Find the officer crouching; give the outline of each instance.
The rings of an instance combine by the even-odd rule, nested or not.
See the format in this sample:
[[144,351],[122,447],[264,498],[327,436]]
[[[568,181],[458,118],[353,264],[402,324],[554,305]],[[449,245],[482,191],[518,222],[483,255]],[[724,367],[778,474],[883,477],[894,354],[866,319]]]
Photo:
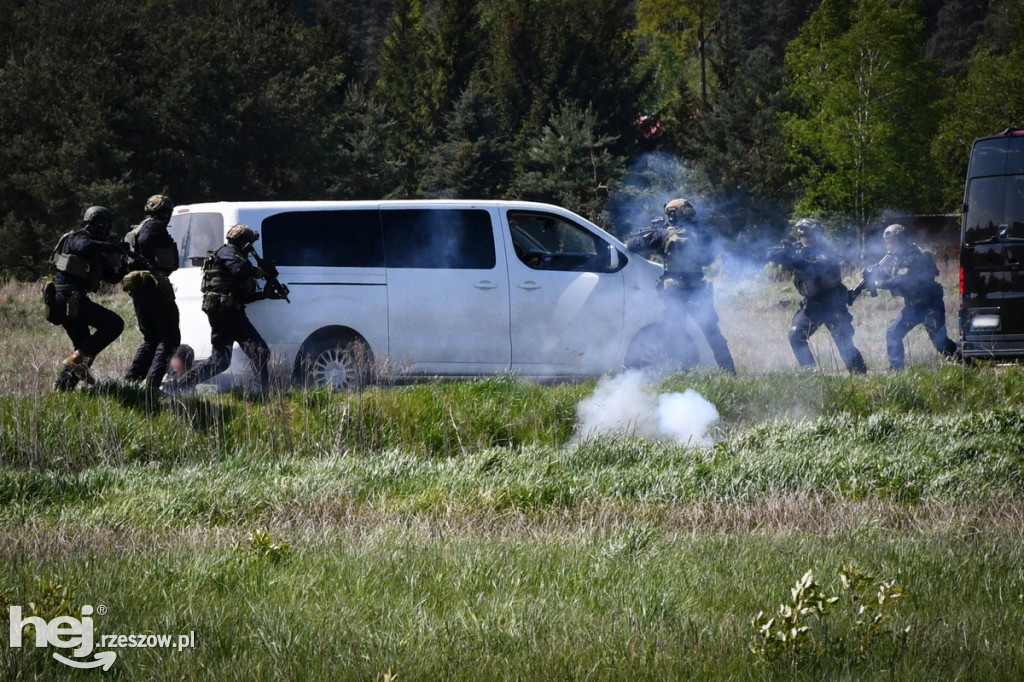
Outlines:
[[91,300],[87,294],[96,292],[102,282],[119,283],[125,274],[123,248],[119,242],[111,241],[109,236],[113,213],[103,206],[92,206],[85,211],[81,228],[63,235],[54,249],[50,261],[55,270],[54,281],[45,285],[43,295],[47,320],[53,324],[62,326],[73,344],[74,352],[66,358],[54,384],[55,391],[71,391],[82,379],[91,385],[96,380],[89,371],[97,355],[110,345],[123,332],[124,322],[119,315]]

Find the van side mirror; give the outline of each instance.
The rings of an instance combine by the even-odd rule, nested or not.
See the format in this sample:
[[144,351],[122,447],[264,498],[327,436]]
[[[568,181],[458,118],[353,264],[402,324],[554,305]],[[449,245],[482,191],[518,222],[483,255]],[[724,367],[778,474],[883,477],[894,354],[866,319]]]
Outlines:
[[607,247],[609,252],[608,269],[609,272],[613,272],[619,269],[620,263],[619,253],[613,244],[608,244]]

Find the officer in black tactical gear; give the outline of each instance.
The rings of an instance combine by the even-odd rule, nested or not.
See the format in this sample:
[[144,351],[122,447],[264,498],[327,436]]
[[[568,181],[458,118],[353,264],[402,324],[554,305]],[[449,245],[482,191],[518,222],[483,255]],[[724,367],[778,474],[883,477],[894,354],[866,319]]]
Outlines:
[[825,240],[823,227],[816,221],[805,218],[798,221],[795,227],[799,242],[785,241],[768,251],[768,260],[794,272],[794,285],[803,298],[789,330],[789,341],[800,367],[814,367],[816,363],[809,346],[809,338],[822,324],[829,330],[847,370],[851,373],[866,373],[867,369],[862,355],[853,343],[854,330],[849,309],[849,293],[842,280],[839,258]]
[[65,359],[54,386],[55,390],[70,391],[82,380],[92,384],[96,381],[89,370],[98,354],[113,342],[123,332],[124,322],[119,315],[91,300],[87,294],[96,292],[103,281],[114,284],[122,280],[125,272],[121,242],[109,240],[109,236],[113,215],[109,209],[101,206],[87,208],[80,229],[63,234],[49,259],[55,270],[54,281],[44,287],[44,301],[47,320],[63,327],[74,347],[74,352]]
[[948,336],[945,317],[942,286],[935,280],[939,273],[933,257],[909,241],[904,227],[899,224],[892,224],[885,228],[883,235],[887,253],[880,264],[866,271],[866,276],[870,276],[875,287],[890,290],[894,296],[904,297],[904,307],[887,329],[886,337],[888,358],[892,370],[902,369],[905,364],[903,341],[907,334],[918,324],[923,324],[933,345],[942,356],[951,359],[957,357],[957,346]]
[[144,381],[148,387],[159,388],[165,374],[170,357],[180,344],[179,315],[172,285],[167,277],[180,265],[177,246],[167,229],[173,208],[171,200],[163,195],[153,195],[146,202],[144,210],[147,217],[124,237],[130,253],[128,260],[129,273],[125,276],[122,287],[131,297],[143,339],[125,376],[127,381]]
[[269,347],[245,314],[245,305],[259,299],[257,280],[265,278],[266,274],[248,260],[246,252],[259,237],[249,226],[238,224],[230,228],[226,236],[226,243],[207,257],[203,265],[203,311],[207,314],[211,329],[212,354],[207,360],[195,366],[174,382],[168,382],[167,388],[171,392],[188,389],[221,373],[230,366],[232,347],[236,341],[250,360],[255,374],[258,378],[261,392],[266,392],[268,385]]
[[[665,218],[628,240],[627,247],[632,251],[642,254],[660,253],[663,259],[665,271],[659,283],[660,288],[666,296],[666,313],[673,317],[682,317],[689,314],[705,336],[719,367],[735,374],[734,362],[725,339],[720,330],[718,316],[714,306],[712,285],[704,278],[704,270],[714,259],[711,237],[698,223],[695,209],[689,200],[678,198],[667,202],[664,208]],[[675,332],[682,336],[688,336],[681,327]]]

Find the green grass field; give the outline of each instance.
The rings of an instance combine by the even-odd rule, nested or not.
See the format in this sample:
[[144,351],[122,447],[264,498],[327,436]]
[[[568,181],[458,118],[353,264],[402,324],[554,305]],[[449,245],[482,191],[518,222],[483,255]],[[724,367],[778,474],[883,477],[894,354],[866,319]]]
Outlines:
[[[622,434],[575,442],[579,404],[594,393],[596,382],[544,386],[506,378],[374,388],[359,394],[291,391],[256,399],[232,394],[171,400],[109,383],[64,396],[47,390],[68,343],[59,329],[45,325],[29,287],[12,284],[0,288],[8,351],[0,375],[0,632],[6,632],[10,605],[48,621],[92,605],[97,648],[102,635],[194,635],[194,648],[121,648],[107,673],[72,670],[52,657],[57,647],[36,648],[28,625],[21,649],[0,644],[0,679],[64,679],[72,675],[157,680],[438,680],[746,680],[779,679],[1014,680],[1024,668],[1024,373],[1018,367],[941,365],[920,331],[910,338],[910,370],[851,378],[842,372],[797,372],[785,338],[794,292],[782,281],[767,292],[720,291],[723,326],[741,373],[735,377],[708,370],[670,376],[649,388],[654,394],[695,390],[719,410],[711,447],[698,447]],[[857,322],[858,343],[873,371],[884,367],[884,327],[897,303],[867,298]],[[130,329],[96,364],[100,375],[118,376],[139,339],[125,300],[111,296]],[[821,333],[816,347],[826,366],[833,351]],[[814,582],[796,584],[810,570]]]

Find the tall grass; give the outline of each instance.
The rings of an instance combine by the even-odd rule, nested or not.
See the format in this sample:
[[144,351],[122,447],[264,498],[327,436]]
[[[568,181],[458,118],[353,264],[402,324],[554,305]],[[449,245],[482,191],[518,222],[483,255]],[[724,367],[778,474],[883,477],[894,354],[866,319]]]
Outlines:
[[[10,604],[23,605],[49,619],[89,604],[108,607],[96,623],[97,633],[196,633],[196,650],[122,649],[109,675],[126,679],[386,679],[581,679],[1016,679],[1024,662],[1018,636],[1024,621],[1022,465],[1024,456],[1024,374],[1016,367],[965,368],[937,363],[929,346],[907,372],[850,377],[843,372],[793,372],[788,346],[774,367],[761,362],[769,345],[732,344],[741,375],[704,370],[664,378],[652,391],[696,390],[720,410],[714,446],[698,448],[622,436],[590,439],[572,447],[577,405],[594,390],[595,381],[544,386],[511,377],[375,388],[356,394],[296,391],[173,399],[110,382],[66,395],[46,391],[64,350],[60,332],[34,317],[34,301],[25,288],[8,284],[0,289],[0,319],[11,319],[11,362],[0,364],[0,633]],[[867,654],[852,646],[852,620],[810,619],[816,651],[799,662],[763,661],[751,652],[753,617],[788,600],[792,583],[810,569],[828,590],[837,591],[839,568],[851,563],[902,586],[909,596]],[[61,679],[72,673],[42,649],[0,647],[0,678]],[[100,376],[117,377],[137,342],[124,301],[113,295],[130,329],[98,362]],[[763,295],[727,293],[739,311],[764,307]],[[884,325],[866,314],[857,335],[883,333]],[[769,316],[786,326],[793,310],[780,305]],[[827,336],[817,350],[828,357]]]

